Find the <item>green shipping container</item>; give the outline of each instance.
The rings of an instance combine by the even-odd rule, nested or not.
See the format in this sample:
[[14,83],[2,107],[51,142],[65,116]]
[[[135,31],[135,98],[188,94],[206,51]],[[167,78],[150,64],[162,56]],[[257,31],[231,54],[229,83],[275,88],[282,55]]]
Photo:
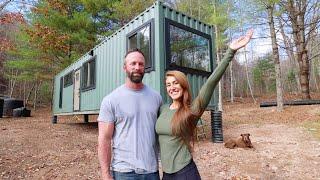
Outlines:
[[[143,82],[150,87],[160,92],[165,104],[168,100],[165,90],[164,79],[165,71],[173,69],[182,71],[187,75],[192,89],[193,97],[197,95],[200,88],[216,67],[216,62],[214,49],[214,31],[213,27],[172,9],[161,2],[157,1],[153,5],[106,39],[68,67],[55,76],[54,83],[53,106],[53,117],[56,121],[58,115],[67,115],[84,114],[86,118],[91,114],[98,114],[103,97],[125,82],[126,75],[122,68],[124,60],[124,56],[129,49],[134,48],[140,48],[146,55],[146,71]],[[217,105],[217,90],[209,105],[209,109],[216,109]]]

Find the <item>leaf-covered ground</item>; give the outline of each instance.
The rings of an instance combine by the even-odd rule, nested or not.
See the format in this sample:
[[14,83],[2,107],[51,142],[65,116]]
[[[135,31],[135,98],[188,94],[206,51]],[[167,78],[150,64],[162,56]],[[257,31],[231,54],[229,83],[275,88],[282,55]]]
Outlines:
[[[195,144],[194,158],[203,179],[300,179],[320,179],[320,173],[319,169],[320,163],[320,105],[286,107],[284,112],[277,112],[275,107],[265,108],[259,108],[258,104],[254,104],[243,102],[232,103],[225,103],[223,115],[224,140],[236,137],[243,133],[249,133],[255,148],[247,150],[243,149],[226,149],[222,143],[211,143],[210,126],[206,127],[207,136]],[[51,124],[51,115],[49,109],[42,109],[32,113],[33,117],[25,118],[0,118],[0,179],[99,179],[99,165],[97,157],[97,142],[98,128],[94,116],[90,117],[90,123],[86,124],[80,119],[73,117],[60,118],[57,125]],[[203,116],[209,125],[208,113]]]

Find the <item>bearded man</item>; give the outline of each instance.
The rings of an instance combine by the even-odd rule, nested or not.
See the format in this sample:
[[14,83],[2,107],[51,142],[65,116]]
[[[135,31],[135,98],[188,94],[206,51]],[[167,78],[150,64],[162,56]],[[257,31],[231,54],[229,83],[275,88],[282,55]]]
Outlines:
[[117,180],[126,179],[138,179],[159,180],[158,161],[158,146],[156,142],[155,129],[155,125],[157,118],[159,109],[162,103],[162,98],[158,92],[146,86],[142,81],[145,70],[145,58],[143,53],[138,49],[134,49],[127,52],[124,63],[123,69],[127,75],[124,84],[114,90],[104,98],[101,104],[100,112],[98,118],[99,133],[98,140],[98,156],[101,169],[101,177],[105,180],[113,179]]

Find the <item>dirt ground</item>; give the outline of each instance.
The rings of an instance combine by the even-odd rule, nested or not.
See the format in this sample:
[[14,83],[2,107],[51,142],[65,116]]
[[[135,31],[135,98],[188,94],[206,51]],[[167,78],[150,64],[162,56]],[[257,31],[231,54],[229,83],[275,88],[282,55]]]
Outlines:
[[[229,103],[224,104],[223,119],[223,128],[224,140],[236,137],[243,133],[250,133],[254,149],[226,149],[222,143],[212,143],[208,117],[208,113],[203,116],[207,124],[206,128],[207,136],[195,144],[194,158],[203,180],[237,179],[320,179],[320,105],[286,107],[283,112],[277,112],[275,107],[265,108],[260,108],[258,104],[242,102],[237,102],[233,104]],[[23,118],[0,118],[0,179],[99,179],[99,165],[97,155],[97,143],[98,127],[94,116],[90,116],[90,123],[85,123],[76,117],[70,117],[59,118],[58,124],[51,124],[51,115],[49,109],[42,109],[31,113],[33,117]]]

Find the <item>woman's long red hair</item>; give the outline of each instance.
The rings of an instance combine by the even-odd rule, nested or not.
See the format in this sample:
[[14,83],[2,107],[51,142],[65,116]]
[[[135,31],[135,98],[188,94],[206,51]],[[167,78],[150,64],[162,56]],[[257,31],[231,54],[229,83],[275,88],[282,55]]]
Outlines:
[[178,82],[182,88],[183,92],[182,96],[179,100],[179,107],[175,113],[171,122],[171,127],[173,135],[174,135],[180,138],[183,142],[183,143],[187,145],[190,151],[192,151],[192,146],[194,142],[194,138],[196,133],[195,128],[196,130],[196,122],[195,122],[199,117],[198,112],[192,112],[190,108],[191,108],[192,99],[190,87],[188,80],[185,74],[179,71],[169,71],[166,73],[166,77],[170,76],[175,77]]

